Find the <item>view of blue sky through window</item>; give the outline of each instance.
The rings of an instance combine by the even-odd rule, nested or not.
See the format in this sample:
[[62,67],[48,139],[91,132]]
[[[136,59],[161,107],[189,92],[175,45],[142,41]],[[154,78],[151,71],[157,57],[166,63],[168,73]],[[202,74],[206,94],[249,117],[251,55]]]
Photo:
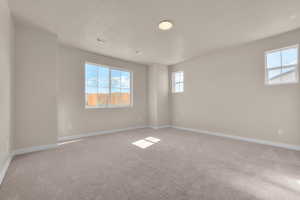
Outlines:
[[[90,64],[86,64],[86,93],[98,93],[99,89],[104,93],[109,93],[109,68],[104,67],[100,67]],[[111,91],[114,92],[129,92],[130,88],[130,72],[128,72],[117,70],[111,70]]]
[[297,76],[298,54],[298,46],[293,46],[295,47],[285,48],[269,52],[266,53],[267,80],[269,84],[276,83],[281,83],[296,82],[297,80]]
[[88,63],[86,63],[85,68],[86,71],[85,76],[86,83],[85,88],[86,97],[87,101],[86,103],[88,106],[107,105],[111,104],[116,105],[126,105],[130,104],[131,83],[130,79],[131,77],[131,73],[127,71],[120,70],[104,66],[100,66]]
[[173,93],[177,93],[185,91],[184,90],[184,72],[182,71],[176,71],[178,72],[173,72],[172,79],[172,89]]

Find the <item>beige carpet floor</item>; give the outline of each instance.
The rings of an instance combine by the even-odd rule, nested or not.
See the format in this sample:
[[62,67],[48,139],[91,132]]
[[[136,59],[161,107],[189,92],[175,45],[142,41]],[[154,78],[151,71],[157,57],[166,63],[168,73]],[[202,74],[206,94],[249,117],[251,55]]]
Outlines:
[[[161,200],[271,200],[300,200],[300,152],[228,139],[196,133],[168,128],[159,130],[143,129],[87,138],[62,144],[56,149],[17,156],[12,162],[0,190],[0,200]],[[161,140],[144,149],[134,145],[132,143],[150,136]]]

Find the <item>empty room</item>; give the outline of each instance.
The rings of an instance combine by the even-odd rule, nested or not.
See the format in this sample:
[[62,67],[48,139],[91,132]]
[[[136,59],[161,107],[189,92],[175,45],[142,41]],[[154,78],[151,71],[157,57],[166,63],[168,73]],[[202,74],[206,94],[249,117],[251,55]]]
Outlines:
[[300,18],[300,0],[292,0],[139,0],[0,0],[0,200],[300,200],[300,94],[299,71]]

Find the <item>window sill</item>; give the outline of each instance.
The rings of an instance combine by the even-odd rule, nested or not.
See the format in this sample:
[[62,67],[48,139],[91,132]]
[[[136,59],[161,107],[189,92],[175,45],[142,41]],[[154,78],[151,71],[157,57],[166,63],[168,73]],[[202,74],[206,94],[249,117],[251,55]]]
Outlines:
[[277,83],[265,83],[266,86],[273,86],[288,85],[294,85],[300,83],[298,81],[296,82],[291,82]]
[[132,105],[126,105],[124,106],[85,106],[85,109],[89,109],[87,110],[94,109],[116,109],[121,108],[119,109],[126,108],[131,108],[134,106]]
[[185,92],[172,92],[172,94],[180,94]]

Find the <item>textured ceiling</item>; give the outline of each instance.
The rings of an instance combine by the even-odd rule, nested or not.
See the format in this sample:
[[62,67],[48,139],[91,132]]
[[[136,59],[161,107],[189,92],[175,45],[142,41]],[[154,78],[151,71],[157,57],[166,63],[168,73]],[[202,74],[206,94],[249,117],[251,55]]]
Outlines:
[[[292,30],[300,27],[300,0],[294,0],[147,0],[30,0],[9,0],[10,7],[14,16],[30,22],[56,34],[61,42],[83,49],[97,53],[142,63],[174,64],[190,58],[216,49],[253,41]],[[162,19],[171,19],[174,23],[174,28],[169,31],[161,31],[156,27]],[[105,42],[97,42],[98,37]],[[137,55],[136,51],[142,52]]]

